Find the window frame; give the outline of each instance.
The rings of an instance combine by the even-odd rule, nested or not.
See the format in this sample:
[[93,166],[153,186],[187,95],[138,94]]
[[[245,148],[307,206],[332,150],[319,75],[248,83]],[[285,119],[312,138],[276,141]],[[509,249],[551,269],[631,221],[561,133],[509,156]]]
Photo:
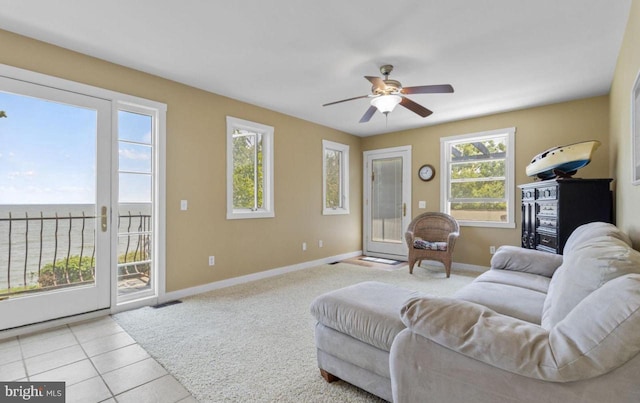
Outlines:
[[[442,173],[441,190],[440,188],[441,200],[441,212],[450,214],[451,186],[452,182],[451,175],[451,171],[452,157],[450,151],[452,145],[462,143],[469,143],[475,141],[481,141],[499,136],[504,136],[506,141],[505,170],[505,195],[507,222],[480,221],[458,220],[461,226],[504,228],[515,228],[515,142],[516,127],[505,128],[493,130],[460,135],[445,137],[440,139],[441,148],[440,152],[441,160],[440,168]],[[483,199],[478,199],[478,201],[483,201]],[[501,180],[503,178],[494,178]]]
[[[339,143],[327,140],[322,140],[322,204],[323,208],[322,213],[324,215],[341,215],[350,213],[349,202],[349,194],[350,190],[349,183],[349,145]],[[341,152],[340,165],[340,183],[341,205],[338,207],[328,207],[326,203],[327,201],[327,174],[326,153],[328,150]]]
[[[227,219],[242,219],[265,218],[271,218],[275,217],[274,203],[274,179],[273,175],[274,167],[274,155],[273,151],[274,135],[274,127],[230,116],[226,116],[227,136]],[[262,135],[262,147],[263,185],[263,204],[262,208],[254,209],[242,209],[234,208],[233,203],[233,173],[234,169],[233,142],[233,134],[236,129],[249,131]]]
[[[158,206],[155,201],[158,196],[158,179],[164,168],[158,163],[162,157],[159,150],[164,150],[164,146],[160,144],[165,135],[159,135],[165,126],[165,115],[162,110],[139,103],[119,102],[115,106],[115,118],[119,123],[114,131],[115,141],[115,147],[119,150],[120,143],[143,145],[150,147],[151,151],[151,164],[149,173],[132,170],[121,170],[119,159],[119,151],[115,153],[113,163],[116,168],[118,179],[123,172],[129,174],[148,175],[151,179],[151,229],[150,234],[152,241],[153,248],[157,247],[153,228],[159,224]],[[151,130],[149,143],[121,139],[119,130],[120,126],[119,111],[147,116],[151,118]],[[153,281],[150,289],[126,294],[119,294],[118,286],[114,292],[119,305],[130,303],[155,294],[158,281]],[[154,277],[158,277],[156,251],[152,250],[150,260],[151,272]],[[118,249],[120,233],[118,229],[114,235],[115,248]],[[121,203],[119,185],[117,190],[116,206]],[[116,266],[120,266],[116,259]],[[120,178],[117,183],[120,184]]]

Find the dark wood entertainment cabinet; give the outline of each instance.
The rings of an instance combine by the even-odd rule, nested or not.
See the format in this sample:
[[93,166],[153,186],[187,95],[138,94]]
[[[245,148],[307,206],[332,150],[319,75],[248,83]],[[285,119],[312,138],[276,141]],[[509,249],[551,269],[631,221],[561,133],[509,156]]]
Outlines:
[[519,185],[522,193],[522,247],[559,254],[563,253],[564,246],[570,234],[580,225],[596,221],[612,222],[612,193],[610,189],[611,178],[599,179],[556,178],[556,179],[541,181]]

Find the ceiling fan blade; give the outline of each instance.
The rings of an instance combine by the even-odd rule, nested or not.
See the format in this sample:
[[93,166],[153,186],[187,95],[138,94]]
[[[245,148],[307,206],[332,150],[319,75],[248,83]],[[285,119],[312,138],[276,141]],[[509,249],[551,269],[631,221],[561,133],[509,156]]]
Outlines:
[[448,84],[444,84],[442,85],[428,85],[424,86],[404,87],[401,91],[401,93],[406,94],[414,94],[437,93],[451,93],[455,91],[452,86]]
[[408,98],[404,97],[402,97],[401,103],[399,104],[424,118],[434,113],[430,110],[416,103]]
[[373,76],[365,76],[365,78],[371,82],[375,87],[380,89],[384,89],[386,88],[386,84],[385,83],[381,78]]
[[362,117],[359,122],[360,123],[364,123],[369,121],[375,113],[377,110],[378,109],[374,106],[370,106],[369,108]]
[[333,105],[339,103],[345,102],[368,97],[368,95],[364,95],[362,96],[361,96],[350,98],[324,104],[321,106],[326,106]]

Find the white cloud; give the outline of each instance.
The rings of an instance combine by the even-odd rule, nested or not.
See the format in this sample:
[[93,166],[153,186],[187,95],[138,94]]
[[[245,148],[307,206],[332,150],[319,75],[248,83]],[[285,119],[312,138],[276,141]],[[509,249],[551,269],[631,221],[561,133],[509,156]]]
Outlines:
[[7,176],[10,179],[22,178],[33,177],[36,175],[34,171],[30,170],[31,171],[13,171],[8,173]]
[[119,151],[119,155],[123,158],[133,160],[149,160],[150,155],[148,153],[138,152],[132,149],[120,149]]
[[22,183],[16,183],[16,185],[6,186],[0,186],[0,204],[74,204],[78,203],[83,204],[90,204],[95,198],[95,191],[89,188],[78,186],[65,186],[55,189],[48,186],[41,186],[25,185]]

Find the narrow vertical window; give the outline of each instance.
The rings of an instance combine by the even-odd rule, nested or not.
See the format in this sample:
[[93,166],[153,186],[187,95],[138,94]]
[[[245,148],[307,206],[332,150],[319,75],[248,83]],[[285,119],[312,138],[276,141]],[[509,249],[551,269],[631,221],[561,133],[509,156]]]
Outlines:
[[123,302],[154,293],[155,273],[153,228],[154,206],[154,182],[156,177],[154,155],[156,154],[155,143],[157,124],[156,111],[131,105],[121,105],[118,111],[118,216],[118,301]]
[[444,174],[441,191],[443,211],[455,217],[461,225],[514,228],[514,185],[513,181],[514,163],[514,139],[515,127],[499,130],[445,138],[441,138],[441,170]]
[[227,116],[227,219],[273,217],[273,127],[268,126]]
[[349,146],[342,144],[329,141],[323,139],[323,214],[327,215],[340,214],[349,214]]

